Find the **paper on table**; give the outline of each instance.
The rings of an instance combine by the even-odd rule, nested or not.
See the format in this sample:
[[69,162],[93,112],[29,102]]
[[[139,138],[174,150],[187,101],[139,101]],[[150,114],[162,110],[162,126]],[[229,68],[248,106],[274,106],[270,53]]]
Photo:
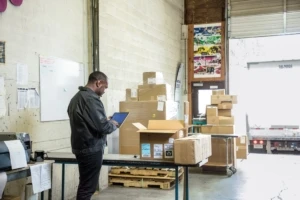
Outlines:
[[26,108],[27,104],[27,89],[25,88],[18,88],[18,109],[22,109]]
[[18,63],[17,66],[17,84],[20,85],[27,85],[28,83],[28,66],[25,64]]
[[51,165],[46,163],[47,164],[42,164],[30,166],[31,175],[32,179],[33,190],[34,194],[47,190],[51,188]]
[[0,175],[0,200],[2,197],[2,195],[7,182],[7,174],[5,172],[1,172]]
[[21,140],[12,140],[8,141],[4,141],[4,142],[6,145],[8,147],[10,156],[11,164],[12,169],[15,169],[25,167],[27,166],[26,156],[24,147],[23,146],[20,141]]

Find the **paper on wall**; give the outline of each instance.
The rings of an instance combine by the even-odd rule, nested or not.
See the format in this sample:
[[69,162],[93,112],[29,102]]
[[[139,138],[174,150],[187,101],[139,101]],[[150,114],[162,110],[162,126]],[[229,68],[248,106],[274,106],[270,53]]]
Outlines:
[[7,176],[6,172],[1,172],[0,175],[0,199],[2,199],[2,195],[7,182]]
[[160,101],[158,103],[157,110],[159,111],[163,111],[164,109],[164,102]]
[[35,88],[28,88],[27,93],[27,107],[30,108],[39,108],[40,104],[40,99],[38,94]]
[[0,75],[0,95],[3,95],[4,96],[6,92],[5,93],[4,81],[4,77],[1,77]]
[[17,84],[20,85],[27,85],[28,83],[28,66],[25,64],[18,63],[17,66]]
[[0,94],[0,118],[5,116],[6,113],[6,109],[5,100],[4,96],[1,96]]
[[10,156],[11,164],[12,169],[15,169],[25,167],[27,166],[26,155],[25,150],[23,146],[20,141],[21,140],[12,140],[8,141],[4,141],[9,151]]
[[27,106],[27,89],[25,88],[18,88],[18,109],[25,109]]
[[51,164],[45,163],[46,164],[42,164],[30,166],[31,175],[32,179],[32,183],[33,189],[34,194],[47,190],[51,188]]

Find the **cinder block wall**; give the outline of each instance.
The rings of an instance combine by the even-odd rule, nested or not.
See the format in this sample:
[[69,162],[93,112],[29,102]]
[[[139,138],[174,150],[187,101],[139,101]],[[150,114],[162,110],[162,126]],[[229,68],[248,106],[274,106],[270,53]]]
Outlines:
[[[142,84],[142,74],[146,71],[159,71],[163,72],[166,82],[172,85],[172,90],[174,90],[174,86],[176,70],[178,63],[184,61],[183,56],[182,48],[184,48],[181,38],[181,24],[183,23],[184,11],[184,0],[121,0],[100,0],[100,70],[106,73],[109,78],[109,88],[102,99],[107,109],[107,114],[109,115],[119,110],[119,101],[125,100],[125,88],[137,88],[137,84]],[[109,153],[119,153],[119,137],[118,130],[108,137]]]

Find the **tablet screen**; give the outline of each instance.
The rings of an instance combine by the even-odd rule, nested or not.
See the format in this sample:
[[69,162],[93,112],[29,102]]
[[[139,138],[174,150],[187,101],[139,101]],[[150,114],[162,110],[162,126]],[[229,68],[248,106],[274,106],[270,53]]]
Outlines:
[[115,113],[114,113],[111,119],[112,119],[119,123],[119,126],[124,122],[129,113],[130,112],[117,112]]

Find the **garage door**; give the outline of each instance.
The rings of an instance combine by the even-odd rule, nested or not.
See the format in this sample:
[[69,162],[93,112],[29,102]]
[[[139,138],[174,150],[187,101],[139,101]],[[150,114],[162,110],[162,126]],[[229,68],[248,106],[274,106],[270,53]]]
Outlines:
[[300,32],[300,0],[235,0],[230,0],[228,10],[229,17],[228,24],[229,38],[242,38],[263,36],[267,36],[283,34],[298,33]]

